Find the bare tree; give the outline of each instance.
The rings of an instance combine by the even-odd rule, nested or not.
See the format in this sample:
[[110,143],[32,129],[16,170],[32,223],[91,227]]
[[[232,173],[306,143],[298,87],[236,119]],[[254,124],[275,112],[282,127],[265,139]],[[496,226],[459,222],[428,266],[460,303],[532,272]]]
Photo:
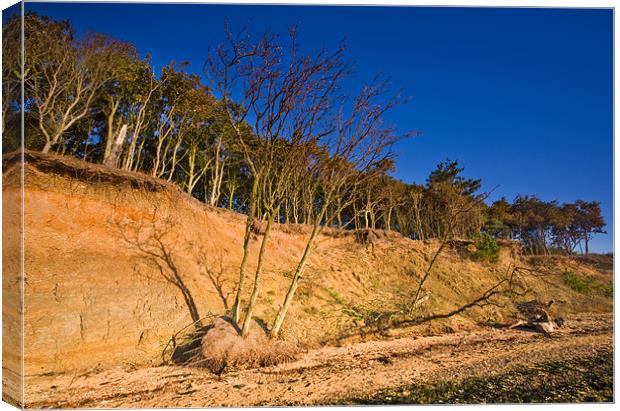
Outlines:
[[[328,151],[313,161],[309,174],[315,177],[307,182],[312,186],[309,191],[318,194],[320,186],[320,207],[310,220],[313,226],[302,255],[299,261],[282,305],[275,319],[270,332],[271,337],[277,337],[286,316],[318,235],[323,228],[331,224],[326,218],[327,212],[335,206],[341,209],[349,205],[354,199],[357,189],[371,173],[371,169],[392,157],[390,149],[399,138],[406,137],[409,133],[399,136],[392,127],[385,126],[383,117],[385,113],[403,101],[398,94],[385,98],[387,87],[385,83],[374,82],[370,86],[364,87],[361,93],[353,101],[351,112],[347,117],[340,111],[335,119],[337,126],[333,133],[326,133],[317,142],[317,146],[326,147]],[[316,203],[316,196],[311,203]],[[344,193],[349,193],[348,199]],[[339,210],[331,214],[336,215]]]
[[128,103],[128,121],[131,125],[131,135],[129,139],[129,144],[125,150],[122,162],[122,169],[137,171],[141,164],[142,147],[145,143],[146,139],[141,137],[142,132],[148,122],[147,117],[148,113],[154,111],[153,106],[163,82],[156,80],[150,67],[145,66],[142,71],[138,81],[133,85],[138,89],[131,97]]
[[21,36],[21,18],[12,17],[4,26],[2,32],[2,51],[2,125],[3,139],[7,133],[6,127],[9,114],[19,112],[18,107],[21,103],[22,66],[21,61],[22,57]]
[[[48,22],[46,29],[41,30],[42,21],[36,17],[25,19],[26,43],[26,70],[29,74],[25,79],[26,99],[32,107],[32,113],[45,140],[42,151],[46,153],[63,139],[63,134],[89,113],[97,93],[103,85],[111,79],[113,57],[116,41],[101,35],[90,35],[79,41],[74,41],[68,27]],[[49,33],[53,28],[54,34]]]
[[[232,126],[237,136],[237,142],[253,178],[244,244],[244,255],[240,267],[240,279],[233,309],[233,318],[239,320],[239,310],[249,252],[250,229],[255,217],[265,217],[266,225],[258,257],[258,263],[254,278],[254,285],[246,311],[242,333],[247,333],[259,288],[264,253],[272,223],[277,219],[291,180],[293,166],[308,146],[320,136],[330,132],[330,125],[324,121],[334,97],[337,84],[349,68],[342,61],[343,47],[331,52],[324,50],[306,55],[300,53],[295,29],[291,29],[287,41],[283,44],[270,34],[266,34],[255,42],[251,42],[243,30],[236,37],[228,30],[227,42],[211,53],[206,65],[219,90],[227,107]],[[232,94],[238,85],[242,90],[236,104],[232,104]],[[251,130],[243,130],[243,125],[247,119]]]
[[206,139],[203,132],[200,130],[195,130],[189,134],[187,141],[187,167],[182,167],[183,170],[186,176],[186,180],[184,182],[184,189],[188,194],[192,194],[196,186],[205,175],[213,159],[208,156],[204,143]]
[[431,275],[434,266],[438,258],[452,239],[459,220],[470,211],[481,204],[491,193],[490,191],[473,198],[464,196],[458,197],[458,201],[450,202],[448,206],[448,215],[444,222],[445,226],[442,232],[443,234],[438,248],[431,258],[427,267],[422,276],[410,305],[410,314],[412,314],[418,306],[419,300],[425,284]]
[[393,322],[391,326],[406,326],[419,324],[439,319],[449,318],[475,307],[498,306],[503,305],[497,299],[497,297],[505,297],[512,298],[525,296],[530,292],[524,277],[528,275],[539,277],[545,274],[544,273],[524,267],[514,266],[509,266],[506,275],[479,295],[468,302],[452,310],[442,313],[436,313],[424,316],[416,316]]
[[[104,164],[115,167],[122,148],[127,130],[128,122],[124,112],[126,107],[136,91],[136,86],[146,65],[148,71],[148,62],[139,60],[137,49],[130,43],[108,41],[113,44],[110,54],[110,71],[111,79],[100,89],[101,111],[105,117],[106,131],[102,162]],[[121,133],[125,134],[120,138]],[[114,158],[110,158],[114,154]]]

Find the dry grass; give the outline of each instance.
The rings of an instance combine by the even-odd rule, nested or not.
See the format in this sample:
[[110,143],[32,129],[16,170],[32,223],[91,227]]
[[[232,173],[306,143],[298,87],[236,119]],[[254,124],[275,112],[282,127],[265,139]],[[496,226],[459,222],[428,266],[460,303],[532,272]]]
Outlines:
[[313,226],[309,225],[290,223],[288,224],[278,224],[277,226],[280,231],[284,233],[289,234],[306,235],[310,233],[312,227]]
[[361,229],[356,231],[355,232],[355,239],[357,243],[366,245],[367,244],[374,244],[381,240],[402,238],[402,235],[396,232],[387,230],[379,229]]
[[232,369],[240,369],[262,367],[295,360],[297,357],[298,351],[295,346],[284,341],[270,340],[257,323],[254,326],[246,337],[240,336],[239,329],[228,319],[223,317],[215,320],[212,327],[207,331],[202,340],[201,346],[202,352],[202,358],[194,364],[206,368],[215,373],[219,374]]
[[[126,171],[98,164],[88,163],[71,157],[52,154],[44,154],[32,151],[24,151],[24,159],[27,164],[35,165],[38,170],[45,173],[61,175],[77,179],[81,181],[103,183],[110,183],[114,185],[127,186],[148,191],[162,191],[168,189],[179,190],[174,184],[158,179],[152,177],[142,173]],[[20,152],[13,152],[3,155],[3,171],[7,170],[21,161]]]

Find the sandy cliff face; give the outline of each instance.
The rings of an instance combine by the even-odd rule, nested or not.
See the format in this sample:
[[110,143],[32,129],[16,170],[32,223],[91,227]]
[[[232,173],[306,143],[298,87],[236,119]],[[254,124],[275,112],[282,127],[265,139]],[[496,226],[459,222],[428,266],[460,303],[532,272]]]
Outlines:
[[[160,364],[162,350],[173,333],[192,322],[181,285],[194,301],[200,315],[223,314],[232,303],[241,258],[244,216],[232,212],[208,207],[170,185],[149,178],[59,157],[29,154],[25,171],[25,323],[24,328],[25,371],[27,375],[110,368],[120,364]],[[371,245],[360,244],[351,233],[331,231],[321,235],[283,330],[284,338],[308,347],[332,340],[360,324],[353,312],[395,309],[411,296],[430,256],[438,246],[434,242],[421,243],[388,233]],[[428,283],[431,294],[425,310],[442,313],[478,296],[505,275],[508,265],[515,262],[510,250],[504,250],[499,264],[474,263],[453,249],[439,258],[435,274]],[[277,225],[268,246],[265,273],[256,317],[270,325],[284,296],[297,259],[302,254],[309,227]],[[598,295],[578,295],[563,285],[560,268],[555,276],[528,281],[534,297],[560,299],[559,309],[568,312],[583,310],[608,311],[612,300]],[[471,327],[483,321],[507,321],[513,313],[512,306],[475,309],[441,324],[445,327]],[[3,206],[19,201],[18,167],[7,166],[3,175]],[[15,272],[14,247],[3,250],[4,281]],[[260,239],[253,238],[247,290],[248,298]],[[164,251],[171,259],[182,284],[170,282],[174,274],[160,257]],[[610,279],[610,274],[568,262],[584,273]],[[13,223],[4,219],[3,242],[8,240]],[[15,323],[4,321],[5,333]]]
[[22,365],[22,312],[21,305],[22,299],[21,278],[21,221],[22,217],[21,208],[21,191],[20,187],[21,173],[20,168],[16,167],[7,177],[3,176],[2,236],[3,234],[2,257],[3,278],[2,283],[2,322],[3,328],[2,332],[3,390],[3,400],[17,406],[22,406],[22,378],[23,374]]

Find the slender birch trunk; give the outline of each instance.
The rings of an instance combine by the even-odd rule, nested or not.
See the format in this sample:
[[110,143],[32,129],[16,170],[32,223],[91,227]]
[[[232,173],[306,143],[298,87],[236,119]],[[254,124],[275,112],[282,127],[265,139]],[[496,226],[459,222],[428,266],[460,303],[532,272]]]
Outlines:
[[288,290],[282,306],[279,310],[270,332],[270,337],[273,338],[277,337],[279,333],[301,278],[305,270],[307,261],[319,231],[319,226],[318,222],[315,222],[311,235],[306,245],[303,255],[299,262]]
[[119,131],[118,135],[112,146],[108,155],[104,163],[106,166],[113,167],[117,167],[117,163],[118,157],[122,149],[123,144],[125,140],[127,130],[127,126],[128,125],[124,124]]
[[256,214],[256,198],[258,190],[259,179],[255,177],[252,186],[252,193],[250,199],[250,207],[246,219],[246,224],[243,248],[243,255],[240,267],[239,281],[234,302],[232,309],[233,321],[238,324],[241,299],[245,280],[245,269],[246,269],[249,256],[249,246],[251,234],[251,227]]
[[254,285],[246,311],[241,334],[245,337],[249,331],[251,325],[252,313],[258,296],[262,272],[265,250],[269,235],[273,219],[274,219],[273,212],[268,218],[259,253],[257,266],[255,274]]
[[105,164],[112,151],[114,142],[114,118],[120,104],[120,99],[115,102],[111,101],[110,108],[110,112],[107,116],[106,144],[104,152],[103,161],[101,161]]

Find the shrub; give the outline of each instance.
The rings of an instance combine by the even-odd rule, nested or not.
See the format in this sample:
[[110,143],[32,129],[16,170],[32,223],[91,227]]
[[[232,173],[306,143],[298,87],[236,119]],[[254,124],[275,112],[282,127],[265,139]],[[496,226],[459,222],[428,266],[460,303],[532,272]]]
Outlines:
[[564,271],[564,281],[569,287],[575,291],[583,293],[590,293],[591,289],[594,284],[594,280],[589,277],[583,278],[578,275],[572,271]]
[[270,290],[268,291],[267,291],[265,300],[267,304],[272,305],[274,305],[273,304],[275,300],[275,296],[276,294],[274,290]]
[[479,261],[484,261],[497,262],[499,259],[499,254],[500,248],[495,239],[486,233],[483,233],[478,236],[478,240],[476,244],[476,251],[472,255],[472,259]]
[[603,292],[606,297],[613,298],[613,282],[609,280],[608,284],[602,286],[602,288]]
[[595,279],[595,278],[588,276],[584,277],[580,276],[573,272],[568,270],[564,272],[564,281],[569,287],[575,291],[588,294],[594,291],[607,297],[613,298],[613,282],[611,281],[604,283]]

